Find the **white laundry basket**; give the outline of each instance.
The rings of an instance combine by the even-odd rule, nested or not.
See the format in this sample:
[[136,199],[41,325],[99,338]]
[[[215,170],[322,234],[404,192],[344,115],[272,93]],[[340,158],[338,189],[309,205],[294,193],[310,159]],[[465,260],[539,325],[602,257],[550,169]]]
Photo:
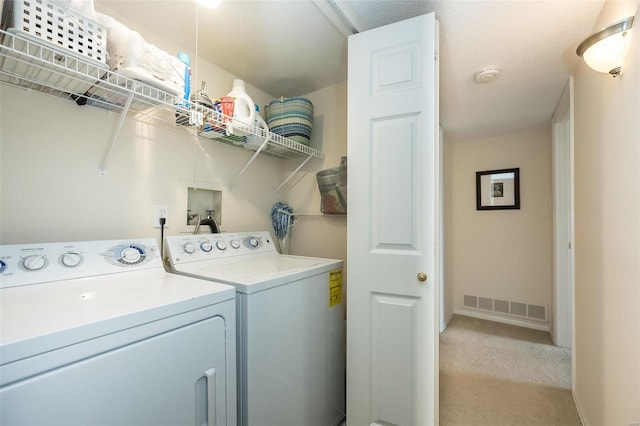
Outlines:
[[4,57],[0,59],[3,81],[38,90],[44,87],[55,89],[65,93],[83,94],[109,69],[106,63],[106,32],[103,26],[67,7],[63,7],[49,0],[4,0],[1,27],[7,34],[1,34]]
[[106,64],[107,44],[107,34],[104,26],[70,8],[49,0],[4,0],[2,28],[6,30],[16,30],[52,44],[59,48],[63,48],[75,54],[99,63]]

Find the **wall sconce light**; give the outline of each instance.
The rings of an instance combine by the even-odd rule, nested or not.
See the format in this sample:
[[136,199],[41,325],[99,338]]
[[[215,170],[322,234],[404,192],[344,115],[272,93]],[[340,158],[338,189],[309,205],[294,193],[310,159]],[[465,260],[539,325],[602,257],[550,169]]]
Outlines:
[[635,17],[629,17],[612,24],[606,28],[592,35],[583,41],[578,47],[576,51],[577,55],[582,57],[588,66],[598,72],[604,73],[608,73],[614,77],[619,76],[630,43],[632,26]]

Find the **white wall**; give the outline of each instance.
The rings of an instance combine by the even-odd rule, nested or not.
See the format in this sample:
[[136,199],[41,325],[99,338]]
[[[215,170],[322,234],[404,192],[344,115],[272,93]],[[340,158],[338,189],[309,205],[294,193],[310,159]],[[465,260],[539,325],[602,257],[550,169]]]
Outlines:
[[72,102],[2,85],[0,107],[1,179],[0,240],[3,244],[14,243],[141,237],[160,237],[152,225],[154,203],[169,206],[168,234],[186,231],[187,185],[219,187],[227,193],[223,207],[223,226],[225,230],[267,229],[270,225],[269,210],[275,199],[271,188],[278,185],[278,163],[272,158],[260,158],[231,193],[226,186],[249,157],[249,152],[204,139],[197,139],[188,133],[127,120],[106,166],[106,177],[99,177],[98,167],[117,119],[117,115],[76,105]]
[[625,425],[640,421],[640,291],[640,34],[637,30],[640,22],[639,1],[628,2],[608,1],[594,27],[594,31],[620,19],[636,15],[631,48],[621,77],[615,79],[592,71],[581,61],[575,75],[575,319],[576,384],[574,395],[586,426]]
[[[550,202],[551,192],[551,138],[549,129],[540,130],[476,140],[446,140],[444,180],[445,178],[446,283],[445,292],[451,294],[454,311],[469,314],[486,314],[498,321],[518,321],[525,325],[544,328],[549,324],[504,316],[486,311],[465,311],[463,307],[463,294],[546,306],[549,310],[551,303],[552,279],[552,219]],[[520,181],[521,209],[516,210],[477,211],[476,205],[475,172],[480,171],[520,167]]]
[[[304,95],[314,103],[314,120],[311,145],[324,151],[325,156],[324,160],[313,159],[303,168],[301,173],[292,179],[292,183],[287,185],[286,202],[298,213],[310,213],[314,215],[298,217],[292,230],[290,250],[291,254],[335,258],[346,260],[346,215],[320,215],[320,193],[317,186],[316,173],[321,170],[339,166],[341,157],[347,155],[347,126],[346,122],[347,88],[346,82]],[[284,178],[300,164],[300,159],[286,161]]]

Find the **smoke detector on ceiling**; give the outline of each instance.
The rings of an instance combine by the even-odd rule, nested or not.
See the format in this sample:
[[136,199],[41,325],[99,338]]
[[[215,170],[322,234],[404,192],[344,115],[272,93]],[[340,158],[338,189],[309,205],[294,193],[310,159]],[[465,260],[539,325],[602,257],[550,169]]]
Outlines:
[[499,67],[495,66],[489,66],[482,69],[475,74],[475,82],[479,84],[483,84],[488,83],[495,81],[498,77],[500,73]]

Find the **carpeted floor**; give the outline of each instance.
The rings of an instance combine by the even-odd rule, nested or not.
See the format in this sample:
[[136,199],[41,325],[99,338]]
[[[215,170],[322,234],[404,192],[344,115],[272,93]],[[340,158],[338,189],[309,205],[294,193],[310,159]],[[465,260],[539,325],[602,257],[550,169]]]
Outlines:
[[554,346],[548,333],[531,329],[462,316],[454,315],[440,338],[440,426],[577,426],[581,424],[571,393],[571,370],[570,351]]

